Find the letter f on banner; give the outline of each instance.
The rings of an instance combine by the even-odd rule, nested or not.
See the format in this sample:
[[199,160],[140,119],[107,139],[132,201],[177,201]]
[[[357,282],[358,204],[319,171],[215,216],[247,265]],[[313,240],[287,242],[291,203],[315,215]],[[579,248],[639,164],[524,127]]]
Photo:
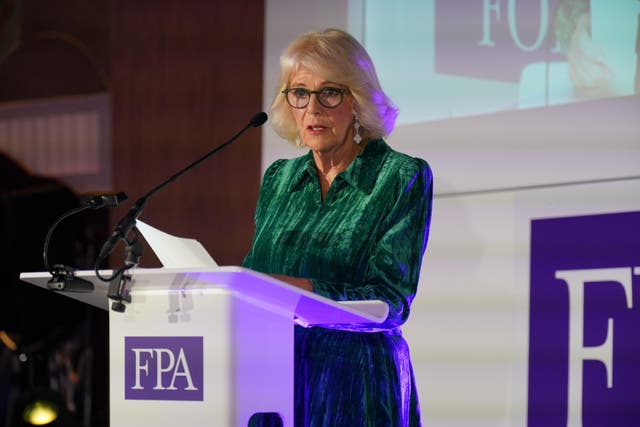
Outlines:
[[600,361],[604,364],[607,377],[607,388],[613,388],[613,318],[608,318],[607,333],[603,344],[596,346],[584,346],[584,296],[586,284],[610,285],[615,282],[624,288],[627,307],[632,309],[632,274],[640,274],[640,267],[635,267],[632,273],[632,268],[614,268],[571,270],[560,270],[555,272],[555,278],[562,280],[566,283],[569,291],[569,349],[568,412],[567,427],[582,427],[583,361],[588,360]]

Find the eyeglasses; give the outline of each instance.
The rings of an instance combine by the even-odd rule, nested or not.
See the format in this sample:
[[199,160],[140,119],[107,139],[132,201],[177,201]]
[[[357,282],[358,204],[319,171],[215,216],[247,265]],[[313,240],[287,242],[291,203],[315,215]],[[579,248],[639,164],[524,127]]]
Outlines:
[[342,103],[346,89],[331,87],[325,87],[319,90],[312,91],[302,88],[291,88],[283,90],[282,93],[284,94],[289,105],[294,108],[301,109],[307,107],[311,98],[311,94],[315,94],[319,103],[326,108],[334,108],[338,106]]

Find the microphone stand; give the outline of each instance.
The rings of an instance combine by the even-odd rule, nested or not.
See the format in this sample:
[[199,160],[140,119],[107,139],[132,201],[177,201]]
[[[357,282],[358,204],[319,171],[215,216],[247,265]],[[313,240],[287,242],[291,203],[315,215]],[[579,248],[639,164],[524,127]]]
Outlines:
[[52,234],[56,227],[65,219],[75,214],[88,209],[99,209],[103,207],[115,207],[119,204],[127,200],[125,193],[121,192],[116,194],[101,194],[90,196],[81,196],[81,202],[80,206],[64,213],[52,224],[47,233],[44,244],[43,251],[43,260],[45,269],[51,273],[52,277],[46,284],[48,289],[73,292],[91,292],[94,288],[93,283],[87,280],[75,276],[75,268],[61,264],[56,264],[52,267],[50,267],[48,256],[49,246]]
[[[248,129],[252,127],[258,127],[265,123],[268,117],[266,113],[260,112],[253,116],[247,125],[227,141],[212,150],[200,158],[179,171],[153,188],[137,200],[125,216],[120,220],[110,238],[105,242],[100,251],[95,264],[95,274],[101,281],[110,282],[108,297],[113,300],[112,309],[121,312],[125,310],[124,302],[132,302],[126,285],[132,280],[128,275],[123,274],[126,270],[138,266],[144,248],[138,237],[139,232],[136,226],[136,221],[146,206],[151,196],[222,149],[236,140]],[[116,270],[108,277],[102,276],[99,270],[99,266],[113,251],[120,241],[125,241],[125,265]],[[121,276],[119,281],[114,280]]]

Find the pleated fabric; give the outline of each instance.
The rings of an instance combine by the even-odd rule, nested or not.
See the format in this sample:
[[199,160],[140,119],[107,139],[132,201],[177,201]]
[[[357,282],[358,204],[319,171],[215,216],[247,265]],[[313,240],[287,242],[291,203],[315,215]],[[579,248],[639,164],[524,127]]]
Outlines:
[[[420,426],[420,413],[409,349],[399,327],[408,319],[411,302],[416,293],[422,259],[426,247],[430,224],[433,186],[431,170],[425,161],[394,151],[382,139],[369,142],[348,168],[336,177],[323,201],[317,171],[311,152],[295,159],[275,161],[265,172],[256,210],[256,229],[251,249],[244,261],[243,266],[260,272],[312,279],[315,293],[336,300],[383,300],[389,305],[389,315],[382,324],[344,325],[326,325],[322,327],[295,327],[295,427]],[[273,426],[273,420],[257,418],[251,426]]]

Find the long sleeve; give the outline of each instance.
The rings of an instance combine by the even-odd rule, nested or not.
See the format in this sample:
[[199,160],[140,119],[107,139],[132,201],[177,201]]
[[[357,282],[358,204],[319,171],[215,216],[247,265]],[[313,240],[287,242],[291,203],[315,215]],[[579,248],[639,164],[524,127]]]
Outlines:
[[251,249],[243,265],[256,271],[312,279],[315,293],[334,300],[381,300],[389,304],[389,315],[382,324],[326,325],[319,327],[295,327],[295,424],[301,426],[370,425],[398,426],[420,426],[419,405],[411,367],[409,349],[398,328],[408,318],[410,305],[416,293],[421,264],[429,233],[433,187],[431,170],[425,161],[393,151],[381,140],[370,141],[346,170],[337,176],[323,201],[316,169],[311,153],[294,159],[277,161],[265,171],[256,211],[256,230]]
[[394,152],[381,140],[372,142],[345,172],[337,177],[325,200],[321,201],[315,168],[310,155],[292,160],[279,160],[269,167],[265,173],[256,211],[256,231],[251,251],[246,257],[243,265],[261,272],[313,279],[314,292],[334,300],[354,300],[377,299],[389,304],[389,317],[383,325],[360,325],[358,330],[385,329],[394,328],[405,322],[409,314],[409,308],[415,294],[429,230],[433,187],[431,170],[425,161]]
[[[357,283],[313,279],[314,292],[334,300],[358,300],[375,299],[385,301],[389,306],[389,314],[385,323],[377,328],[394,328],[405,322],[409,314],[410,304],[416,292],[422,259],[427,243],[430,222],[433,184],[431,171],[426,163],[415,160],[404,164],[398,175],[400,186],[397,199],[391,210],[381,224],[381,232],[370,255],[363,280]],[[363,325],[367,329],[373,325]]]

